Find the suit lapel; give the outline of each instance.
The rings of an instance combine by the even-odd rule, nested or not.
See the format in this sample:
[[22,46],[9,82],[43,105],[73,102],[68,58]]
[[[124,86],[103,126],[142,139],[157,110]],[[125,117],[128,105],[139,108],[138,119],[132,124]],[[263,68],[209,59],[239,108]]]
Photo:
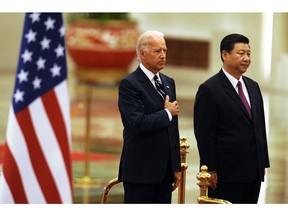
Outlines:
[[139,81],[142,85],[145,90],[153,99],[159,106],[163,107],[163,100],[151,82],[145,74],[139,67],[137,70],[137,77]]
[[[229,97],[236,103],[243,112],[244,113],[246,117],[250,119],[249,115],[245,107],[238,94],[235,90],[234,88],[227,77],[225,75],[223,71],[221,70],[219,74],[224,90]],[[246,83],[245,84],[246,86]],[[250,92],[249,93],[250,95]]]

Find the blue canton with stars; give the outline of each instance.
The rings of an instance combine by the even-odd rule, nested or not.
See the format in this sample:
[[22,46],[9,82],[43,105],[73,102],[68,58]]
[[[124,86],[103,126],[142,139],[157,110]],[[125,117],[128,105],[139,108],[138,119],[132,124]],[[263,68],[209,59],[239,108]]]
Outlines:
[[17,71],[15,85],[12,102],[14,110],[17,113],[25,108],[38,97],[53,89],[57,85],[67,78],[66,70],[67,72],[65,49],[65,32],[63,22],[63,18],[61,13],[27,13],[25,16],[25,20]]

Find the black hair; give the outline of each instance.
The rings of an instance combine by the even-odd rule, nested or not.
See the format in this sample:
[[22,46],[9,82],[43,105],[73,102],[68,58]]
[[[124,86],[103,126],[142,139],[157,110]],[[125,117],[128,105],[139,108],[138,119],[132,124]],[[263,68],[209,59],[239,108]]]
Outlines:
[[221,59],[223,62],[222,54],[223,49],[229,53],[234,49],[235,42],[236,43],[242,43],[249,44],[249,40],[246,36],[239,34],[235,33],[227,35],[223,38],[220,44],[220,53]]

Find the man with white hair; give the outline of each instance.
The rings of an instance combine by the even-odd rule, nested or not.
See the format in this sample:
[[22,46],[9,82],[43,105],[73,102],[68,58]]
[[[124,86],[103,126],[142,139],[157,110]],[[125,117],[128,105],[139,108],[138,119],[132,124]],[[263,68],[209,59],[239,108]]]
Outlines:
[[176,99],[176,90],[174,80],[160,72],[165,66],[167,49],[163,33],[156,31],[146,31],[139,38],[136,45],[137,58],[141,61],[136,70],[121,80],[119,87],[119,95],[118,104],[124,129],[123,132],[123,146],[119,170],[118,180],[123,182],[124,188],[124,203],[171,203],[172,191],[178,187],[180,180],[181,163],[180,154],[178,122],[179,108]]

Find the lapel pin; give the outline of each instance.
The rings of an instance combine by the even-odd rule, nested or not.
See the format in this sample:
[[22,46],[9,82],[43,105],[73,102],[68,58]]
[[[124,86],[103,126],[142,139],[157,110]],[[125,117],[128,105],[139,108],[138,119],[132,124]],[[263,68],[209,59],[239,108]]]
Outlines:
[[167,86],[165,86],[169,89],[171,87]]

